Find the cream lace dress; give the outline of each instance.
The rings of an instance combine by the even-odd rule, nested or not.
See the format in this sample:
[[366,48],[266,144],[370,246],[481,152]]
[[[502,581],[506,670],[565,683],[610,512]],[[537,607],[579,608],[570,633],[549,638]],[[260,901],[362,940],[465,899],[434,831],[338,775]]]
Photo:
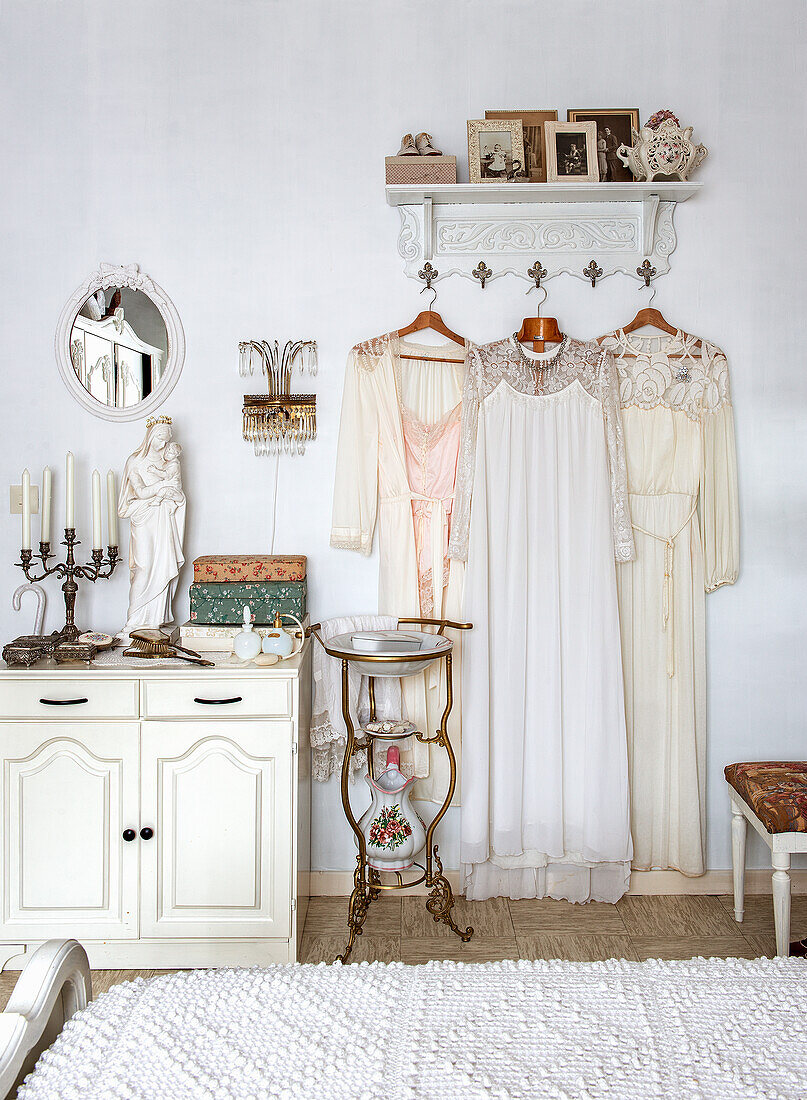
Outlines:
[[464,394],[462,436],[450,554],[466,561],[465,615],[476,625],[466,641],[464,658],[461,859],[466,897],[480,899],[498,895],[616,901],[629,885],[631,853],[626,732],[614,559],[627,562],[633,555],[616,376],[611,354],[595,345],[566,338],[556,353],[545,357],[527,353],[514,337],[474,349],[469,355]]
[[737,480],[733,419],[726,357],[718,347],[678,331],[675,336],[627,336],[620,330],[600,340],[601,346],[614,353],[619,379],[632,517],[636,543],[636,560],[618,570],[630,770],[635,869],[675,869],[691,876],[705,871],[706,698],[705,593],[737,580],[739,556]]
[[[419,346],[392,333],[355,346],[347,362],[337,457],[331,545],[370,555],[377,526],[379,539],[379,613],[398,616],[460,619],[464,565],[448,560],[448,543],[453,507],[466,348],[455,344]],[[403,679],[402,688],[407,716],[424,732],[432,734],[438,729],[445,703],[443,661],[419,676]],[[431,749],[412,738],[402,745],[414,753],[414,773],[421,778],[414,797],[442,802],[449,782],[444,750]],[[454,662],[455,705],[448,724],[454,752],[459,756],[461,725],[461,632],[449,632],[455,641]],[[457,363],[427,362],[438,357],[462,360]],[[403,359],[402,354],[424,356],[417,359]]]

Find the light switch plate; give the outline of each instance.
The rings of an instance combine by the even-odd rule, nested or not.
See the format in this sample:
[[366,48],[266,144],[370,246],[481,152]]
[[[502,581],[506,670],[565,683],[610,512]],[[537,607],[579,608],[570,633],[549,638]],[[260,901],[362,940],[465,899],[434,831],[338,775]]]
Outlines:
[[[22,485],[12,485],[10,488],[10,514],[22,514]],[[39,510],[39,486],[32,485],[30,488],[31,506],[32,514],[38,514]]]

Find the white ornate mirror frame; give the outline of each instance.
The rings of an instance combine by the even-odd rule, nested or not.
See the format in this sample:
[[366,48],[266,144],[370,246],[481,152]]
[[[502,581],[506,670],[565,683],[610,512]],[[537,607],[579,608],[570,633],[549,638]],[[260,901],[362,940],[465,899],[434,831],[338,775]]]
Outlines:
[[[55,337],[55,350],[57,363],[62,380],[71,394],[81,406],[94,415],[110,421],[128,421],[142,419],[155,411],[163,403],[175,386],[181,373],[185,356],[185,337],[177,310],[162,288],[135,264],[120,266],[101,263],[98,269],[71,295],[60,316]],[[75,372],[70,353],[70,339],[74,323],[80,310],[89,297],[100,289],[106,290],[112,288],[128,288],[142,292],[157,306],[166,327],[168,350],[166,366],[156,387],[145,399],[130,407],[110,407],[95,399],[84,387]]]

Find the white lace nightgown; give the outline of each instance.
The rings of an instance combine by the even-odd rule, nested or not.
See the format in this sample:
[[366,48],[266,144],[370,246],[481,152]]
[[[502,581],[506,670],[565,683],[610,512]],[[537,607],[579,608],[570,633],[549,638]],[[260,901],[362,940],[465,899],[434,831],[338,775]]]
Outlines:
[[625,717],[614,560],[627,561],[634,555],[613,357],[595,344],[566,339],[553,356],[535,356],[512,338],[474,349],[469,355],[463,402],[463,427],[450,554],[466,561],[465,614],[476,626],[467,639],[464,657],[461,859],[466,897],[480,899],[496,895],[616,901],[629,885],[631,851]]
[[[392,333],[361,344],[352,350],[347,364],[337,456],[331,545],[370,554],[377,525],[380,555],[378,609],[383,614],[460,620],[464,566],[447,558],[459,443],[459,419],[466,349],[459,345],[416,345]],[[445,705],[444,661],[420,675],[403,679],[402,688],[407,716],[421,731],[435,734]],[[442,803],[448,786],[448,766],[443,748],[431,748],[410,737],[401,747],[414,753],[414,773],[421,778],[414,797]],[[459,756],[461,732],[461,644],[459,632],[448,632],[455,642],[454,663],[455,705],[449,720],[449,733],[454,750]],[[460,362],[427,362],[442,357]],[[404,359],[403,354],[425,358]]]
[[627,336],[620,330],[599,341],[616,356],[626,449],[631,513],[635,531],[636,560],[618,570],[631,787],[634,868],[641,869],[675,869],[692,876],[705,873],[706,704],[705,593],[737,579],[739,556],[737,481],[733,419],[726,357],[718,347],[679,332],[674,336]]

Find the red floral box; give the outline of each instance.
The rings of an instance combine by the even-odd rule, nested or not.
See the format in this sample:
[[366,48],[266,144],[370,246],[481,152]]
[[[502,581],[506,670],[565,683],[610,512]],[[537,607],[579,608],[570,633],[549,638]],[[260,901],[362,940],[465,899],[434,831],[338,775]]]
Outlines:
[[230,583],[240,581],[303,581],[306,577],[306,557],[297,555],[293,556],[254,555],[210,555],[197,558],[194,562],[194,583]]

